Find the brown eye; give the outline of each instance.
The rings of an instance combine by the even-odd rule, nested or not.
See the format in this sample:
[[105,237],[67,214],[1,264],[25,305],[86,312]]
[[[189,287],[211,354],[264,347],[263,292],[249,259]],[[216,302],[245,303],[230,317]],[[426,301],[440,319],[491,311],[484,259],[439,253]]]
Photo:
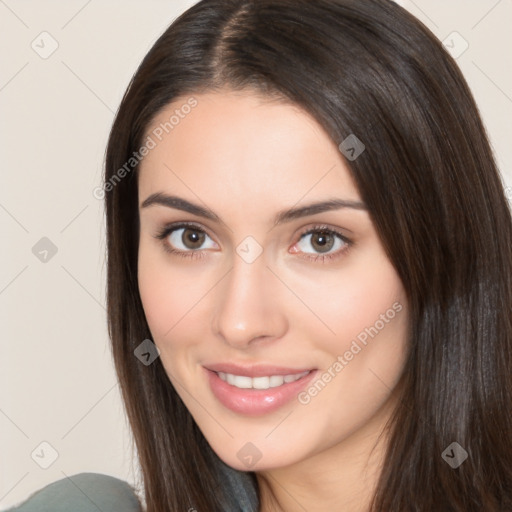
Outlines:
[[310,247],[312,247],[316,253],[326,253],[332,250],[333,248],[338,249],[343,249],[344,246],[348,245],[348,240],[340,234],[331,230],[321,229],[313,229],[301,235],[301,239],[298,244],[301,251],[307,253],[313,252],[306,250]]
[[335,242],[335,238],[328,232],[321,232],[319,231],[312,234],[311,239],[311,246],[315,248],[318,252],[327,252],[332,249]]
[[204,242],[205,238],[205,233],[193,228],[187,228],[183,230],[181,237],[181,241],[187,248],[192,249],[199,249]]
[[303,258],[314,261],[319,261],[324,263],[330,260],[333,260],[344,255],[347,251],[353,245],[352,241],[336,230],[323,226],[316,226],[303,233],[295,246],[299,249],[292,252],[299,252],[303,253]]
[[[163,241],[164,249],[169,252],[186,256],[197,256],[203,249],[214,248],[218,247],[203,229],[194,225],[182,224],[165,227],[161,232],[156,235],[157,238]],[[210,246],[206,245],[208,241],[210,241]]]

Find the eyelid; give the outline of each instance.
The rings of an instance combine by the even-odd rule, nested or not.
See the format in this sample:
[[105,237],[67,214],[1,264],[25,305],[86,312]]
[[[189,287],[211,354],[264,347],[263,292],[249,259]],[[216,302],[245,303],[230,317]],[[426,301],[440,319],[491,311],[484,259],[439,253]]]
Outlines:
[[[179,229],[181,227],[187,227],[196,228],[202,231],[214,240],[214,237],[209,233],[209,229],[200,223],[193,221],[177,221],[177,222],[166,224],[158,231],[157,238],[161,237],[165,237],[165,233],[171,230]],[[342,232],[345,231],[352,233],[354,232],[346,228],[341,228],[329,225],[329,224],[314,224],[301,229],[298,236],[300,237],[311,232],[320,231],[320,230],[331,231],[337,234],[348,242],[352,242],[352,240]]]
[[331,232],[339,236],[348,243],[352,243],[352,240],[346,235],[341,231],[350,231],[352,234],[352,231],[328,225],[329,224],[313,224],[315,225],[304,228],[300,232],[299,237],[301,237],[312,232],[316,232],[324,230],[324,231]]
[[[342,239],[346,246],[332,254],[327,254],[317,253],[317,254],[297,252],[304,255],[300,257],[306,260],[315,261],[319,259],[325,262],[329,260],[335,260],[344,256],[346,252],[352,248],[354,241],[343,233],[343,229],[325,224],[314,224],[303,228],[299,233],[298,240],[294,243],[294,247],[305,235],[323,231],[328,232]],[[213,237],[209,234],[208,229],[198,222],[182,221],[166,224],[154,237],[163,241],[171,232],[188,227],[203,232],[216,243]],[[201,249],[184,251],[179,249],[169,248],[168,244],[164,242],[165,250],[170,253],[174,253],[180,256],[187,257],[204,257],[204,252],[208,249]]]
[[324,264],[337,261],[345,257],[348,252],[351,251],[354,244],[354,241],[343,233],[343,229],[325,224],[317,224],[304,228],[299,235],[299,239],[293,246],[297,245],[305,235],[321,232],[327,232],[336,237],[339,237],[345,245],[343,248],[339,249],[333,253],[304,253],[301,251],[297,251],[297,253],[303,260],[316,262],[319,261]]
[[191,228],[196,229],[203,232],[207,235],[213,240],[215,239],[209,233],[209,229],[197,222],[183,221],[179,221],[173,223],[165,224],[157,233],[154,237],[161,239],[165,238],[171,231],[177,230],[181,228]]

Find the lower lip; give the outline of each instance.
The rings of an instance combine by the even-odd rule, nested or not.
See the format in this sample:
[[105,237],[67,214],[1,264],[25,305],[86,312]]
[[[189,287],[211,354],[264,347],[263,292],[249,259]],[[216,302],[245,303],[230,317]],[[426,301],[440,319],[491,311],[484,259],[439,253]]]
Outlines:
[[231,385],[221,379],[217,373],[205,368],[213,394],[225,407],[237,413],[252,416],[261,415],[272,412],[278,409],[295,397],[300,393],[312,379],[317,372],[313,370],[308,374],[294,382],[286,383],[280,386],[261,390],[257,389],[242,389]]

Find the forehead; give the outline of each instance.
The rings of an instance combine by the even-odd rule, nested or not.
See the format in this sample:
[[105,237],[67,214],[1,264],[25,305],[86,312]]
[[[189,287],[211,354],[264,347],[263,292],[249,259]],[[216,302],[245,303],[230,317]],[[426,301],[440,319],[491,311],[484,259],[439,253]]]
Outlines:
[[297,105],[267,99],[255,94],[225,91],[191,95],[178,98],[159,112],[146,131],[146,136],[152,139],[154,146],[142,160],[139,171],[139,190],[142,197],[160,191],[185,193],[188,197],[216,195],[219,205],[239,200],[241,206],[248,201],[286,202],[293,204],[306,194],[313,198],[338,191],[346,199],[359,199],[355,185],[338,148],[315,119]]

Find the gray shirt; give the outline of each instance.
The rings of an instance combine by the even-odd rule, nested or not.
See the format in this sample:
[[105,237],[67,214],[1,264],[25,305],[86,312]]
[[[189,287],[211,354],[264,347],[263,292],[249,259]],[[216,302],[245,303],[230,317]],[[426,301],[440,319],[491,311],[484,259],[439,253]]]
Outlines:
[[[141,505],[133,489],[127,482],[111,476],[97,473],[81,473],[54,482],[32,494],[27,500],[5,512],[99,512],[141,512]],[[228,501],[224,505],[224,511],[229,512],[258,512],[258,498],[249,474],[235,470],[219,460],[219,470]]]

